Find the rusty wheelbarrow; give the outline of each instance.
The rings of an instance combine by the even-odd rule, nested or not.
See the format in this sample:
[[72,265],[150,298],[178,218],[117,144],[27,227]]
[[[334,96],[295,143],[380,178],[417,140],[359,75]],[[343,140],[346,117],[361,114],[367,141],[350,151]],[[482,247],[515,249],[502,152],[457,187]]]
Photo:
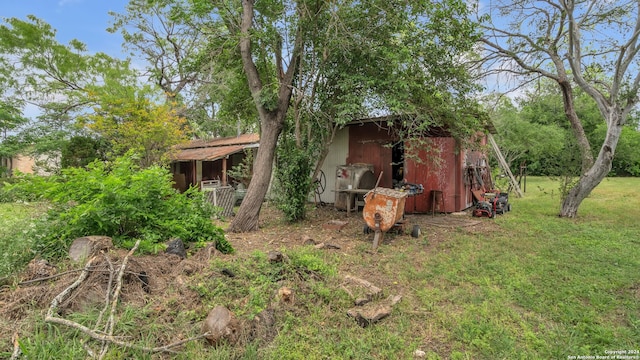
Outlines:
[[[388,188],[377,187],[365,194],[364,199],[363,217],[366,223],[365,232],[369,229],[374,231],[373,247],[374,251],[382,240],[384,233],[395,227],[402,227],[403,223],[405,203],[408,193]],[[420,232],[420,228],[416,225],[412,232],[412,236],[418,237]]]

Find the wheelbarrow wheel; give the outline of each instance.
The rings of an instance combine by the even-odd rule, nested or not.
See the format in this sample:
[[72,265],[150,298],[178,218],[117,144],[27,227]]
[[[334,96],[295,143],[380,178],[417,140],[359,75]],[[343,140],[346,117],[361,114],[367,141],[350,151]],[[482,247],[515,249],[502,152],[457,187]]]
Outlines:
[[418,225],[414,225],[412,229],[411,236],[415,238],[418,238],[420,236],[421,232],[420,226]]
[[372,230],[366,223],[363,228],[363,233],[365,234],[369,234],[373,231]]

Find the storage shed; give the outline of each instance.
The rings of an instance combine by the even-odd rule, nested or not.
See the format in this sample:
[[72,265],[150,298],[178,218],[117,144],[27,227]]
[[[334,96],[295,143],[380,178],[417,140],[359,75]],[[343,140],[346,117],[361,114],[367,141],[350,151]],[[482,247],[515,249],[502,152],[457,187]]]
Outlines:
[[208,140],[194,140],[178,147],[172,158],[171,168],[176,186],[179,190],[184,191],[190,186],[200,186],[202,181],[219,181],[221,186],[228,186],[233,179],[229,178],[227,171],[243,161],[246,151],[252,151],[259,146],[259,134],[245,134],[234,137],[219,138]]
[[[333,203],[340,183],[336,169],[353,164],[367,164],[372,167],[375,178],[380,177],[379,187],[393,188],[403,183],[422,185],[424,191],[420,194],[408,197],[405,206],[405,213],[454,212],[461,211],[473,206],[473,195],[470,191],[484,186],[491,189],[491,178],[486,153],[478,150],[461,149],[458,141],[448,133],[447,129],[435,128],[429,130],[420,141],[408,142],[399,140],[394,130],[388,125],[393,119],[389,117],[381,117],[351,122],[337,133],[322,167],[327,179],[326,188],[334,191],[325,191],[321,196],[322,202]],[[485,137],[479,134],[478,139],[481,150],[486,143]]]

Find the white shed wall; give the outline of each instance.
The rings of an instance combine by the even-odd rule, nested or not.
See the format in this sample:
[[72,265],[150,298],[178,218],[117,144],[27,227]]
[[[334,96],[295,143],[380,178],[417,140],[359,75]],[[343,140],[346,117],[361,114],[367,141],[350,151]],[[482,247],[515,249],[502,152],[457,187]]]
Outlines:
[[322,201],[326,203],[335,203],[336,173],[337,166],[345,164],[348,155],[349,137],[349,128],[347,127],[337,131],[333,142],[330,146],[329,153],[326,158],[321,169],[325,174],[327,181],[325,191],[320,196]]

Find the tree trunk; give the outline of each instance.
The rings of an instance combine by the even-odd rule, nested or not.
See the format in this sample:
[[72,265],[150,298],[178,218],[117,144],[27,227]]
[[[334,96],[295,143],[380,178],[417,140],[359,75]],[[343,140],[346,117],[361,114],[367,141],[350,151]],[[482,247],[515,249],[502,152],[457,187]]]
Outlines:
[[244,232],[257,231],[259,227],[259,214],[270,183],[278,138],[282,130],[282,121],[279,120],[277,114],[273,114],[268,121],[272,126],[264,127],[260,137],[260,145],[257,152],[253,167],[253,175],[245,196],[237,213],[227,231],[234,232]]
[[573,218],[577,216],[578,209],[581,203],[591,192],[607,175],[610,171],[612,166],[612,162],[617,144],[621,134],[623,126],[617,121],[609,121],[609,126],[605,140],[597,157],[591,168],[582,175],[576,185],[571,189],[562,203],[560,214],[561,217],[566,217]]
[[558,82],[563,96],[563,100],[565,115],[569,121],[575,138],[576,138],[581,153],[582,173],[583,175],[591,168],[595,166],[590,144],[584,130],[583,126],[576,113],[575,108],[572,87],[566,76],[562,76]]
[[290,54],[289,67],[284,72],[280,45],[276,47],[276,60],[277,76],[279,83],[277,109],[267,109],[261,101],[260,96],[263,89],[263,83],[255,63],[252,51],[251,30],[253,23],[254,0],[242,0],[242,14],[240,28],[240,39],[239,46],[244,71],[248,81],[249,89],[253,97],[260,119],[260,144],[254,161],[252,178],[242,203],[227,231],[234,232],[247,232],[259,230],[259,215],[261,207],[269,187],[278,138],[282,130],[292,94],[292,83],[300,56],[302,43],[301,30],[297,30],[294,46]]

